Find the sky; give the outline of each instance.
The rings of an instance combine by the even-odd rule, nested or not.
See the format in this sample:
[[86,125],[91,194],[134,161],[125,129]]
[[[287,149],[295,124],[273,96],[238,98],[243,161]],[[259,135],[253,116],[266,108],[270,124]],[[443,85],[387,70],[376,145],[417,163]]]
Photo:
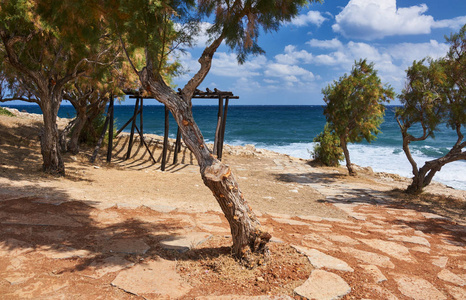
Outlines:
[[[200,87],[230,91],[241,98],[230,103],[240,105],[323,105],[321,90],[346,73],[350,72],[355,61],[366,58],[369,62],[373,62],[383,83],[391,85],[398,94],[405,84],[405,71],[414,61],[427,57],[438,58],[446,55],[449,47],[445,40],[445,35],[456,33],[466,22],[466,0],[427,0],[423,1],[405,0],[327,0],[322,4],[314,3],[303,9],[293,21],[282,25],[279,31],[259,35],[259,45],[266,51],[266,55],[252,56],[241,66],[237,63],[235,54],[223,44],[214,56],[211,71]],[[196,47],[179,57],[187,73],[174,81],[179,87],[183,86],[199,67],[197,60],[205,47],[206,37],[201,36]],[[396,99],[389,104],[400,104]]]
[[[365,59],[374,63],[382,82],[391,85],[397,93],[401,92],[405,82],[405,71],[414,61],[427,57],[438,58],[446,55],[449,47],[445,41],[445,36],[457,32],[466,22],[466,0],[427,0],[421,1],[407,0],[325,0],[322,4],[315,3],[305,7],[295,19],[288,23],[282,25],[279,31],[259,35],[259,45],[266,51],[265,55],[250,56],[242,66],[237,63],[236,55],[223,44],[215,54],[211,70],[200,87],[203,90],[216,88],[223,91],[231,91],[240,98],[229,103],[236,105],[324,105],[321,90],[350,71],[356,60]],[[206,45],[207,35],[200,35],[197,45],[178,57],[187,72],[175,80],[175,84],[182,88],[199,68],[198,59]],[[193,104],[215,104],[206,101],[194,99]],[[123,104],[134,105],[134,100],[126,99]],[[400,104],[395,98],[390,104]],[[22,104],[17,101],[13,101],[8,104]]]

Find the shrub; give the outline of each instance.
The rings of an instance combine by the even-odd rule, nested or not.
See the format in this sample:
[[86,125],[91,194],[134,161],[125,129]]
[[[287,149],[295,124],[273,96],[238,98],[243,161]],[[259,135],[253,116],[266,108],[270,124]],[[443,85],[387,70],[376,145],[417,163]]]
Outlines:
[[6,109],[1,107],[0,108],[0,115],[4,115],[14,117],[15,115]]
[[315,145],[312,154],[314,159],[319,161],[328,166],[339,166],[339,162],[343,161],[344,157],[343,152],[340,146],[340,141],[338,137],[335,132],[331,130],[329,124],[327,123],[324,128],[324,131],[314,138]]

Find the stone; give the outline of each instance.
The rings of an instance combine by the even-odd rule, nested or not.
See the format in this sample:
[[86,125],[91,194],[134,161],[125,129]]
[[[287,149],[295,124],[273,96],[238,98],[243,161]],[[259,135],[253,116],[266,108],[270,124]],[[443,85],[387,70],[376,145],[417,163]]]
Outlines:
[[155,261],[153,260],[136,265],[128,269],[122,270],[111,283],[111,285],[119,288],[129,293],[137,295],[141,297],[148,298],[144,295],[154,295],[150,298],[154,298],[156,294],[167,298],[181,298],[190,290],[190,286],[187,283],[183,282],[180,276],[176,271],[176,262],[162,259]]
[[399,290],[402,294],[415,300],[423,300],[427,299],[432,300],[442,300],[448,298],[438,290],[430,283],[424,279],[411,275],[398,275],[394,274],[394,279],[397,284]]
[[187,251],[203,243],[212,237],[212,234],[203,232],[192,232],[185,235],[173,236],[167,239],[160,241],[161,247],[165,249],[174,250],[182,253]]
[[294,292],[299,295],[308,299],[325,300],[329,300],[338,299],[342,297],[351,292],[351,287],[339,276],[333,273],[328,272],[323,270],[314,270],[311,274],[309,278],[300,286],[295,289]]
[[430,247],[430,243],[429,242],[426,238],[419,236],[408,236],[398,235],[390,238],[389,240],[399,241],[408,243],[412,243],[422,245],[428,247]]
[[144,241],[140,239],[130,238],[125,239],[125,238],[118,239],[112,240],[104,247],[104,251],[107,252],[121,253],[142,255],[146,253],[150,248]]
[[466,299],[466,289],[459,287],[446,285],[446,288],[449,294],[456,300],[462,300]]
[[32,274],[26,274],[18,272],[13,272],[15,273],[9,273],[7,277],[3,278],[12,285],[16,285],[21,284],[26,282],[30,279],[34,277],[34,275]]
[[432,260],[432,264],[437,266],[441,268],[445,268],[447,264],[448,260],[448,257],[442,256],[443,257],[439,257]]
[[378,250],[391,256],[398,259],[410,262],[415,262],[414,258],[410,254],[409,249],[404,246],[394,242],[385,241],[378,239],[358,239],[362,242],[373,248]]
[[375,299],[394,300],[398,300],[398,298],[389,291],[386,289],[378,285],[373,284],[365,286],[369,289],[373,291],[372,298],[370,299]]
[[90,274],[84,276],[86,276],[94,279],[98,279],[109,273],[117,272],[126,268],[133,266],[135,264],[126,260],[122,257],[116,256],[106,257],[103,261],[94,261],[89,265],[90,269]]
[[375,283],[379,283],[387,280],[387,279],[380,270],[377,266],[373,265],[360,265],[364,270],[364,271],[368,274],[373,278]]
[[334,242],[339,242],[348,244],[353,245],[359,244],[360,243],[356,240],[344,235],[333,234],[328,234],[326,237]]
[[429,219],[447,219],[447,218],[436,214],[425,212],[420,213],[422,214],[424,218]]
[[146,204],[142,206],[144,206],[149,208],[152,210],[163,213],[169,213],[177,209],[176,207],[171,206],[167,205],[155,204]]
[[26,242],[19,240],[11,238],[9,238],[5,240],[0,242],[0,256],[15,257],[19,256],[19,255],[34,251],[34,249],[32,245]]
[[218,296],[199,296],[193,299],[198,300],[292,300],[294,299],[289,296],[285,295],[263,295],[255,296],[235,295],[222,295]]
[[300,221],[289,219],[275,218],[271,218],[275,221],[279,223],[291,225],[305,226],[309,226],[310,224]]
[[426,247],[420,246],[417,246],[410,248],[410,250],[415,251],[421,252],[429,254],[431,250],[431,249]]
[[368,264],[375,265],[379,267],[390,268],[394,269],[395,265],[391,262],[389,257],[371,252],[356,249],[348,247],[340,247],[340,250],[345,253],[349,254],[353,256],[357,259]]
[[314,222],[318,222],[322,221],[322,218],[321,217],[313,216],[309,216],[299,215],[298,217],[301,219]]
[[323,268],[332,269],[342,271],[350,272],[354,272],[354,269],[350,267],[347,263],[339,259],[338,259],[314,249],[310,249],[298,246],[293,246],[297,251],[301,253],[306,255],[313,266],[318,269]]
[[63,246],[55,247],[43,246],[39,248],[39,253],[49,258],[56,259],[65,259],[77,257],[84,258],[90,258],[96,256],[96,254],[84,249],[76,249],[71,247]]
[[458,286],[464,286],[466,283],[466,281],[465,280],[454,273],[446,269],[443,269],[442,271],[438,273],[437,277],[443,280],[454,284]]

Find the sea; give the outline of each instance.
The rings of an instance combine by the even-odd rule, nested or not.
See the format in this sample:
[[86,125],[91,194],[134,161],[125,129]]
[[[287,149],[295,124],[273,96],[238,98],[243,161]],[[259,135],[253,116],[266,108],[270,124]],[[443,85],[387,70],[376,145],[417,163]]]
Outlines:
[[[311,159],[311,152],[314,147],[313,139],[323,130],[326,120],[323,114],[323,106],[243,106],[232,105],[228,106],[225,136],[225,143],[232,145],[242,145],[251,144],[258,148],[262,148],[304,159]],[[376,172],[385,172],[397,174],[408,178],[412,178],[412,169],[402,149],[402,139],[400,130],[394,116],[395,112],[395,106],[388,106],[386,111],[385,120],[376,140],[371,143],[364,142],[349,144],[349,151],[352,162],[363,167],[370,167]],[[430,138],[426,141],[420,142],[412,142],[410,148],[416,162],[421,166],[426,161],[434,159],[446,154],[457,139],[456,133],[443,124],[435,135],[435,139]],[[217,121],[218,107],[214,105],[193,105],[193,111],[194,119],[200,128],[206,141],[213,143]],[[446,165],[435,175],[434,180],[443,183],[456,189],[466,190],[466,160],[461,160]],[[164,135],[164,105],[143,105],[143,129],[145,133]],[[115,104],[115,124],[118,129],[130,119],[134,111],[134,106]],[[37,105],[10,105],[6,103],[2,105],[31,113],[42,113]],[[75,116],[74,108],[70,105],[62,105],[59,112],[59,117],[71,118]],[[175,138],[177,127],[170,115],[170,137]],[[420,133],[420,128],[414,128],[416,132]],[[130,132],[130,125],[124,131]]]

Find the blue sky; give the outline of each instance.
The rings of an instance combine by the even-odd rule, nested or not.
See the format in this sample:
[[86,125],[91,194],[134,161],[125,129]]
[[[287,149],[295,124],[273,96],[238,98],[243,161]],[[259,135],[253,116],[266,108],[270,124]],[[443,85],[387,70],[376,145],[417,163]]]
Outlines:
[[[404,0],[328,0],[321,4],[313,4],[302,10],[299,16],[290,23],[284,24],[278,32],[259,36],[259,43],[266,52],[265,56],[250,56],[244,65],[238,65],[235,54],[228,50],[226,46],[221,46],[215,55],[212,68],[201,87],[232,91],[241,98],[233,104],[248,105],[317,105],[324,104],[321,93],[322,88],[350,71],[355,60],[365,58],[374,63],[382,82],[390,84],[397,92],[401,91],[405,81],[405,71],[412,62],[428,56],[437,58],[445,55],[448,49],[444,36],[458,31],[466,22],[466,0],[428,0],[424,1]],[[177,85],[182,87],[198,68],[197,60],[205,44],[206,37],[199,37],[198,47],[192,49],[185,55],[180,56],[182,63],[190,72],[176,80]],[[398,104],[398,100],[391,103]]]

